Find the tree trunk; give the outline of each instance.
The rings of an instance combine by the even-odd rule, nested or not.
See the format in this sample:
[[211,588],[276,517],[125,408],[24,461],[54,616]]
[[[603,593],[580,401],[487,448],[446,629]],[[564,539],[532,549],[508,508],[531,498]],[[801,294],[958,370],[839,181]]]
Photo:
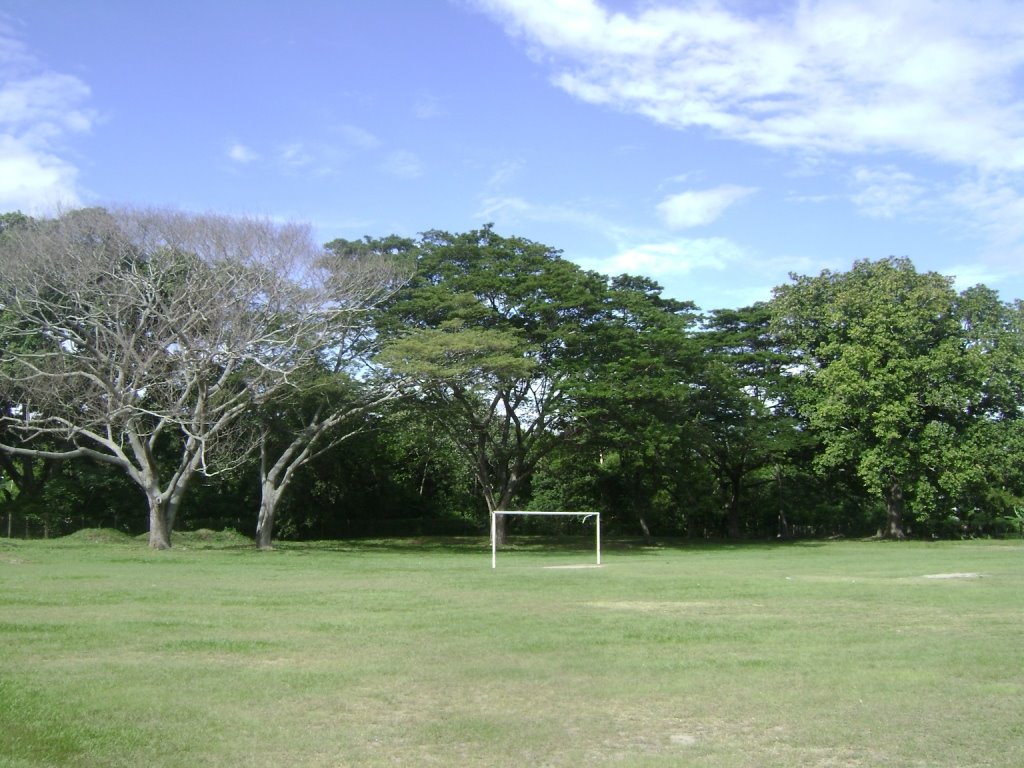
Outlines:
[[[260,438],[260,461],[259,468],[261,495],[256,534],[256,547],[260,550],[271,550],[277,505],[290,479],[295,468],[305,462],[305,458],[301,456],[296,457],[296,451],[300,450],[300,440],[298,436],[275,462],[271,463],[268,442],[268,435],[265,431]],[[311,440],[306,444],[307,449],[311,446]]]
[[886,490],[886,509],[887,517],[885,526],[881,533],[881,537],[887,539],[902,540],[906,538],[903,522],[903,517],[905,506],[904,494],[902,484],[897,480],[893,480]]
[[[508,515],[496,515],[494,521],[494,533],[496,546],[501,547],[507,543],[508,537]],[[490,515],[494,516],[493,510]]]
[[262,484],[261,501],[256,532],[256,547],[261,550],[269,550],[273,548],[272,541],[273,529],[277,503],[280,497],[280,489],[274,488],[270,481],[266,481]]
[[[478,476],[478,481],[483,486],[485,499],[490,513],[494,517],[494,512],[508,510],[510,504],[513,497],[517,481],[515,477],[506,478],[496,499],[493,488],[490,484],[491,476],[486,470],[486,462],[481,461],[480,465],[481,469]],[[497,546],[504,546],[508,539],[508,515],[497,515],[494,520],[495,541]]]
[[728,538],[735,540],[741,538],[740,498],[742,489],[742,475],[734,475],[729,478],[728,486],[725,489],[728,495],[727,508],[727,526]]
[[785,511],[785,507],[783,498],[782,479],[782,474],[777,465],[774,469],[774,476],[776,483],[778,494],[778,500],[779,508],[777,520],[778,522],[777,537],[781,539],[790,539],[790,530]]
[[162,494],[155,494],[147,493],[149,504],[149,548],[164,550],[171,547],[169,522],[167,518],[166,501]]
[[639,510],[637,513],[637,519],[645,541],[650,542],[652,537],[651,532],[643,511]]
[[171,536],[177,512],[181,504],[194,471],[194,466],[187,466],[174,482],[173,486],[161,492],[159,485],[154,479],[156,475],[155,471],[142,474],[143,480],[139,485],[143,485],[149,505],[150,521],[149,546],[155,549],[169,549],[171,545]]

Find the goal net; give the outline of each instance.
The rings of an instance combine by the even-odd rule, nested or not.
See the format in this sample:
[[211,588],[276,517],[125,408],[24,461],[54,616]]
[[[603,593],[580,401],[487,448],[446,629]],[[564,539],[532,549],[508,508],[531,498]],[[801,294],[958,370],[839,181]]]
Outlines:
[[582,518],[583,523],[591,518],[595,518],[595,539],[596,565],[601,566],[601,536],[600,513],[596,512],[541,511],[510,511],[502,510],[493,512],[491,516],[491,529],[492,569],[496,569],[497,541],[496,531],[497,527],[497,519],[498,515],[509,516],[517,515],[526,516],[538,516],[571,517]]

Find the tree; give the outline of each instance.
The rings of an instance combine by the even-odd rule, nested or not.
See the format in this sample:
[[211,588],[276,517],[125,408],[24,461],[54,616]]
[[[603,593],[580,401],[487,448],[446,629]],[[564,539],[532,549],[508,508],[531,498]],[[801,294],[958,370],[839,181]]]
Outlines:
[[[368,313],[405,283],[413,265],[415,244],[412,240],[392,236],[378,240],[367,238],[361,241],[335,240],[328,243],[315,266],[324,274],[316,282],[322,286],[334,310],[324,317],[324,324],[310,325],[308,337],[297,340],[308,347],[305,366],[291,375],[292,388],[283,388],[274,396],[266,399],[257,412],[260,417],[259,458],[261,499],[256,532],[257,548],[270,549],[277,504],[300,468],[365,429],[370,412],[398,394],[398,389],[381,380],[367,380],[372,353],[376,348]],[[301,315],[305,308],[294,308]]]
[[[499,236],[489,227],[459,235],[436,231],[424,234],[415,277],[391,301],[377,326],[389,340],[377,361],[411,382],[408,392],[451,437],[471,464],[490,513],[509,508],[547,453],[574,432],[573,401],[566,386],[586,351],[588,323],[598,308],[604,291],[602,279],[561,258],[556,250],[523,238]],[[504,526],[499,524],[498,539],[504,539]]]
[[259,451],[260,503],[256,532],[256,546],[261,549],[271,549],[276,510],[280,500],[300,469],[371,426],[371,411],[394,397],[397,391],[386,389],[371,390],[349,379],[342,373],[324,371],[318,378],[301,381],[296,388],[281,389],[275,397],[265,402],[258,411],[260,431],[258,439]]
[[967,393],[962,385],[965,362],[951,280],[935,273],[918,273],[908,259],[889,258],[875,262],[858,261],[848,273],[823,272],[819,277],[792,277],[794,283],[776,289],[772,305],[775,327],[798,356],[799,366],[793,372],[801,381],[799,405],[812,430],[821,438],[824,447],[817,459],[819,468],[851,468],[870,493],[885,501],[886,519],[881,533],[887,538],[905,537],[904,513],[909,493],[919,495],[921,487],[930,487],[928,464],[940,436],[960,423],[967,404]]
[[[44,484],[56,471],[58,464],[54,459],[37,459],[31,456],[15,456],[0,452],[0,504],[8,505],[7,536],[12,535],[13,515],[11,509],[16,498],[24,499],[38,497]],[[10,239],[13,232],[23,231],[31,225],[32,219],[19,212],[0,214],[0,244]],[[0,393],[0,412],[5,413],[24,409],[24,395],[16,385],[9,383]],[[17,441],[18,436],[10,432],[9,428],[0,420],[0,443]],[[0,337],[0,351],[18,341],[15,337]],[[0,313],[7,322],[13,320],[7,307],[0,305]],[[8,364],[0,354],[0,367]],[[6,323],[0,321],[0,329],[6,327]]]
[[[805,438],[792,411],[785,372],[793,359],[780,349],[777,340],[770,331],[770,311],[765,303],[740,309],[713,311],[705,322],[705,331],[698,336],[704,350],[701,369],[688,400],[686,428],[689,442],[714,472],[726,514],[727,532],[731,539],[742,536],[742,501],[744,493],[754,484],[780,482],[782,462]],[[788,535],[788,524],[783,510],[779,510],[778,529],[780,535]]]
[[1024,306],[1020,301],[1005,304],[992,289],[979,285],[963,291],[957,298],[957,315],[961,329],[964,363],[961,376],[965,394],[965,404],[955,430],[948,428],[942,433],[944,451],[931,464],[942,469],[935,483],[948,504],[937,523],[944,526],[943,535],[992,532],[998,529],[998,519],[1016,519],[1015,508],[1024,507],[1024,482],[1020,465],[1020,448],[1024,433]]
[[305,227],[252,220],[159,211],[85,209],[9,231],[0,243],[0,337],[4,343],[0,377],[25,395],[16,405],[7,405],[0,419],[7,431],[0,449],[9,454],[47,458],[88,457],[120,468],[145,494],[149,509],[150,547],[167,548],[180,501],[195,473],[212,471],[217,446],[231,440],[239,418],[254,401],[271,396],[310,352],[301,342],[328,311],[321,296],[294,282],[296,268],[319,255]]
[[663,297],[661,285],[645,277],[622,275],[609,279],[599,310],[589,324],[586,356],[580,361],[581,373],[572,379],[572,394],[587,443],[598,451],[599,462],[594,475],[614,514],[626,513],[646,537],[650,537],[657,506],[664,513],[674,505],[675,495],[671,490],[681,485],[680,468],[687,464],[681,426],[685,420],[685,408],[696,373],[700,350],[693,337],[696,315],[693,304]]

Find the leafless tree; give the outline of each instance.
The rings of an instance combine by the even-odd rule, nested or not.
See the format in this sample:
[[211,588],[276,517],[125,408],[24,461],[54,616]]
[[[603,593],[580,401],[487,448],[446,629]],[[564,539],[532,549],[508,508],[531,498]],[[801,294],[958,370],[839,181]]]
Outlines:
[[244,413],[290,384],[290,377],[323,351],[340,319],[343,326],[350,318],[349,299],[328,287],[332,275],[320,265],[322,254],[305,226],[274,224],[264,220],[162,211],[85,209],[6,232],[0,244],[0,381],[20,395],[0,416],[6,438],[0,449],[7,453],[52,458],[88,457],[119,467],[144,491],[149,505],[150,547],[166,549],[182,497],[196,473],[214,471],[213,457],[240,454],[216,449],[231,441]]
[[306,276],[304,283],[321,286],[330,298],[332,321],[317,328],[305,341],[316,349],[316,354],[309,356],[304,367],[293,372],[294,387],[279,390],[274,396],[265,400],[258,409],[261,499],[256,532],[257,548],[271,549],[277,505],[299,469],[370,426],[374,410],[398,396],[400,390],[394,378],[377,378],[371,361],[375,348],[374,324],[368,314],[403,285],[415,269],[416,244],[410,239],[391,236],[381,239],[333,240],[316,263],[315,277]]

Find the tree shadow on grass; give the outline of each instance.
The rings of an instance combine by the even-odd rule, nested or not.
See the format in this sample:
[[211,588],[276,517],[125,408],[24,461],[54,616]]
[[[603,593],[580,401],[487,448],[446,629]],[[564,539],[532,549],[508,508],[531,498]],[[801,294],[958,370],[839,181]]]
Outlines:
[[[487,536],[414,536],[408,537],[275,542],[275,548],[294,553],[332,551],[352,554],[389,552],[425,554],[432,552],[479,554],[490,551],[491,545]],[[683,550],[697,553],[747,550],[758,551],[799,547],[823,547],[828,543],[820,540],[716,541],[669,538],[645,539],[641,537],[602,537],[601,548],[603,553],[626,553],[638,555],[653,555],[665,550]],[[591,552],[595,549],[594,535],[515,535],[498,551],[512,551],[559,554],[568,551]]]

